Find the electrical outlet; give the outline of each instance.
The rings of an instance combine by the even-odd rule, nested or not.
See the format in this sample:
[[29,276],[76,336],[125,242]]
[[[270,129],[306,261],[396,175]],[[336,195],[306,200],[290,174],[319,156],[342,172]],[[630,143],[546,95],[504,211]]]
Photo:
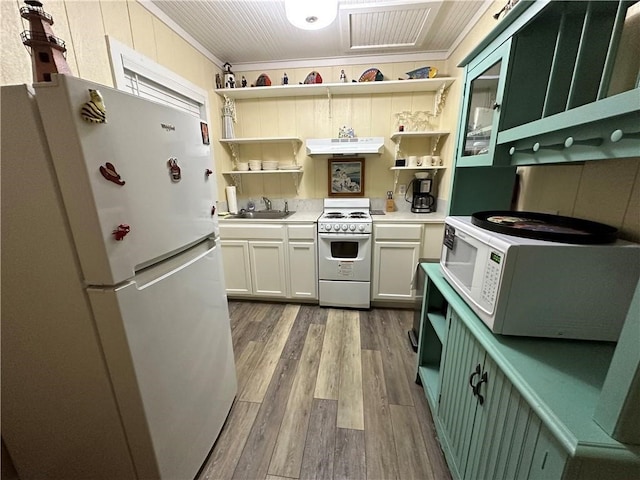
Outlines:
[[398,185],[398,194],[400,195],[404,195],[406,192],[406,186],[405,184],[402,184]]

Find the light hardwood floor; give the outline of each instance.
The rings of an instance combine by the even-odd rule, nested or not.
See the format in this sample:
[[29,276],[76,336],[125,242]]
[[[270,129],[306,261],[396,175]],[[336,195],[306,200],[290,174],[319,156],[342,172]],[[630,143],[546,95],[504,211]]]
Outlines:
[[408,310],[374,309],[367,311],[345,310],[306,305],[230,301],[229,305],[238,379],[238,395],[222,432],[198,478],[202,480],[362,479],[371,480],[415,479],[426,480],[447,480],[451,478],[437,441],[430,411],[421,387],[415,384],[415,354],[408,343],[407,332],[412,324],[412,312]]

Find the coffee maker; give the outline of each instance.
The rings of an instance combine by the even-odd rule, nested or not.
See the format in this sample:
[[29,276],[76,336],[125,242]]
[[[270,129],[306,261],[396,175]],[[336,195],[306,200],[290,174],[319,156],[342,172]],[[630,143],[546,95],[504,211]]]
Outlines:
[[413,194],[411,209],[412,212],[417,213],[430,213],[436,211],[436,198],[431,194],[432,188],[432,178],[415,178],[412,182],[411,187]]

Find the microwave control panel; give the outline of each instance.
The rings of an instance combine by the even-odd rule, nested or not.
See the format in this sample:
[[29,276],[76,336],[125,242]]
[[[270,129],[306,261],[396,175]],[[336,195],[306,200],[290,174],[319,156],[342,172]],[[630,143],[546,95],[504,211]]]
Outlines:
[[502,265],[502,254],[493,250],[490,253],[487,263],[481,292],[482,300],[488,303],[492,308],[494,307],[501,275]]

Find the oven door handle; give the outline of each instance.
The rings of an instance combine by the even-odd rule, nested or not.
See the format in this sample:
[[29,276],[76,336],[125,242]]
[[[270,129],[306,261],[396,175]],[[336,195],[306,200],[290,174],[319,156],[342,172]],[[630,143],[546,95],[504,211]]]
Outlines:
[[318,238],[335,239],[341,239],[345,240],[354,239],[352,240],[360,239],[364,239],[371,238],[371,234],[363,233],[318,233]]

